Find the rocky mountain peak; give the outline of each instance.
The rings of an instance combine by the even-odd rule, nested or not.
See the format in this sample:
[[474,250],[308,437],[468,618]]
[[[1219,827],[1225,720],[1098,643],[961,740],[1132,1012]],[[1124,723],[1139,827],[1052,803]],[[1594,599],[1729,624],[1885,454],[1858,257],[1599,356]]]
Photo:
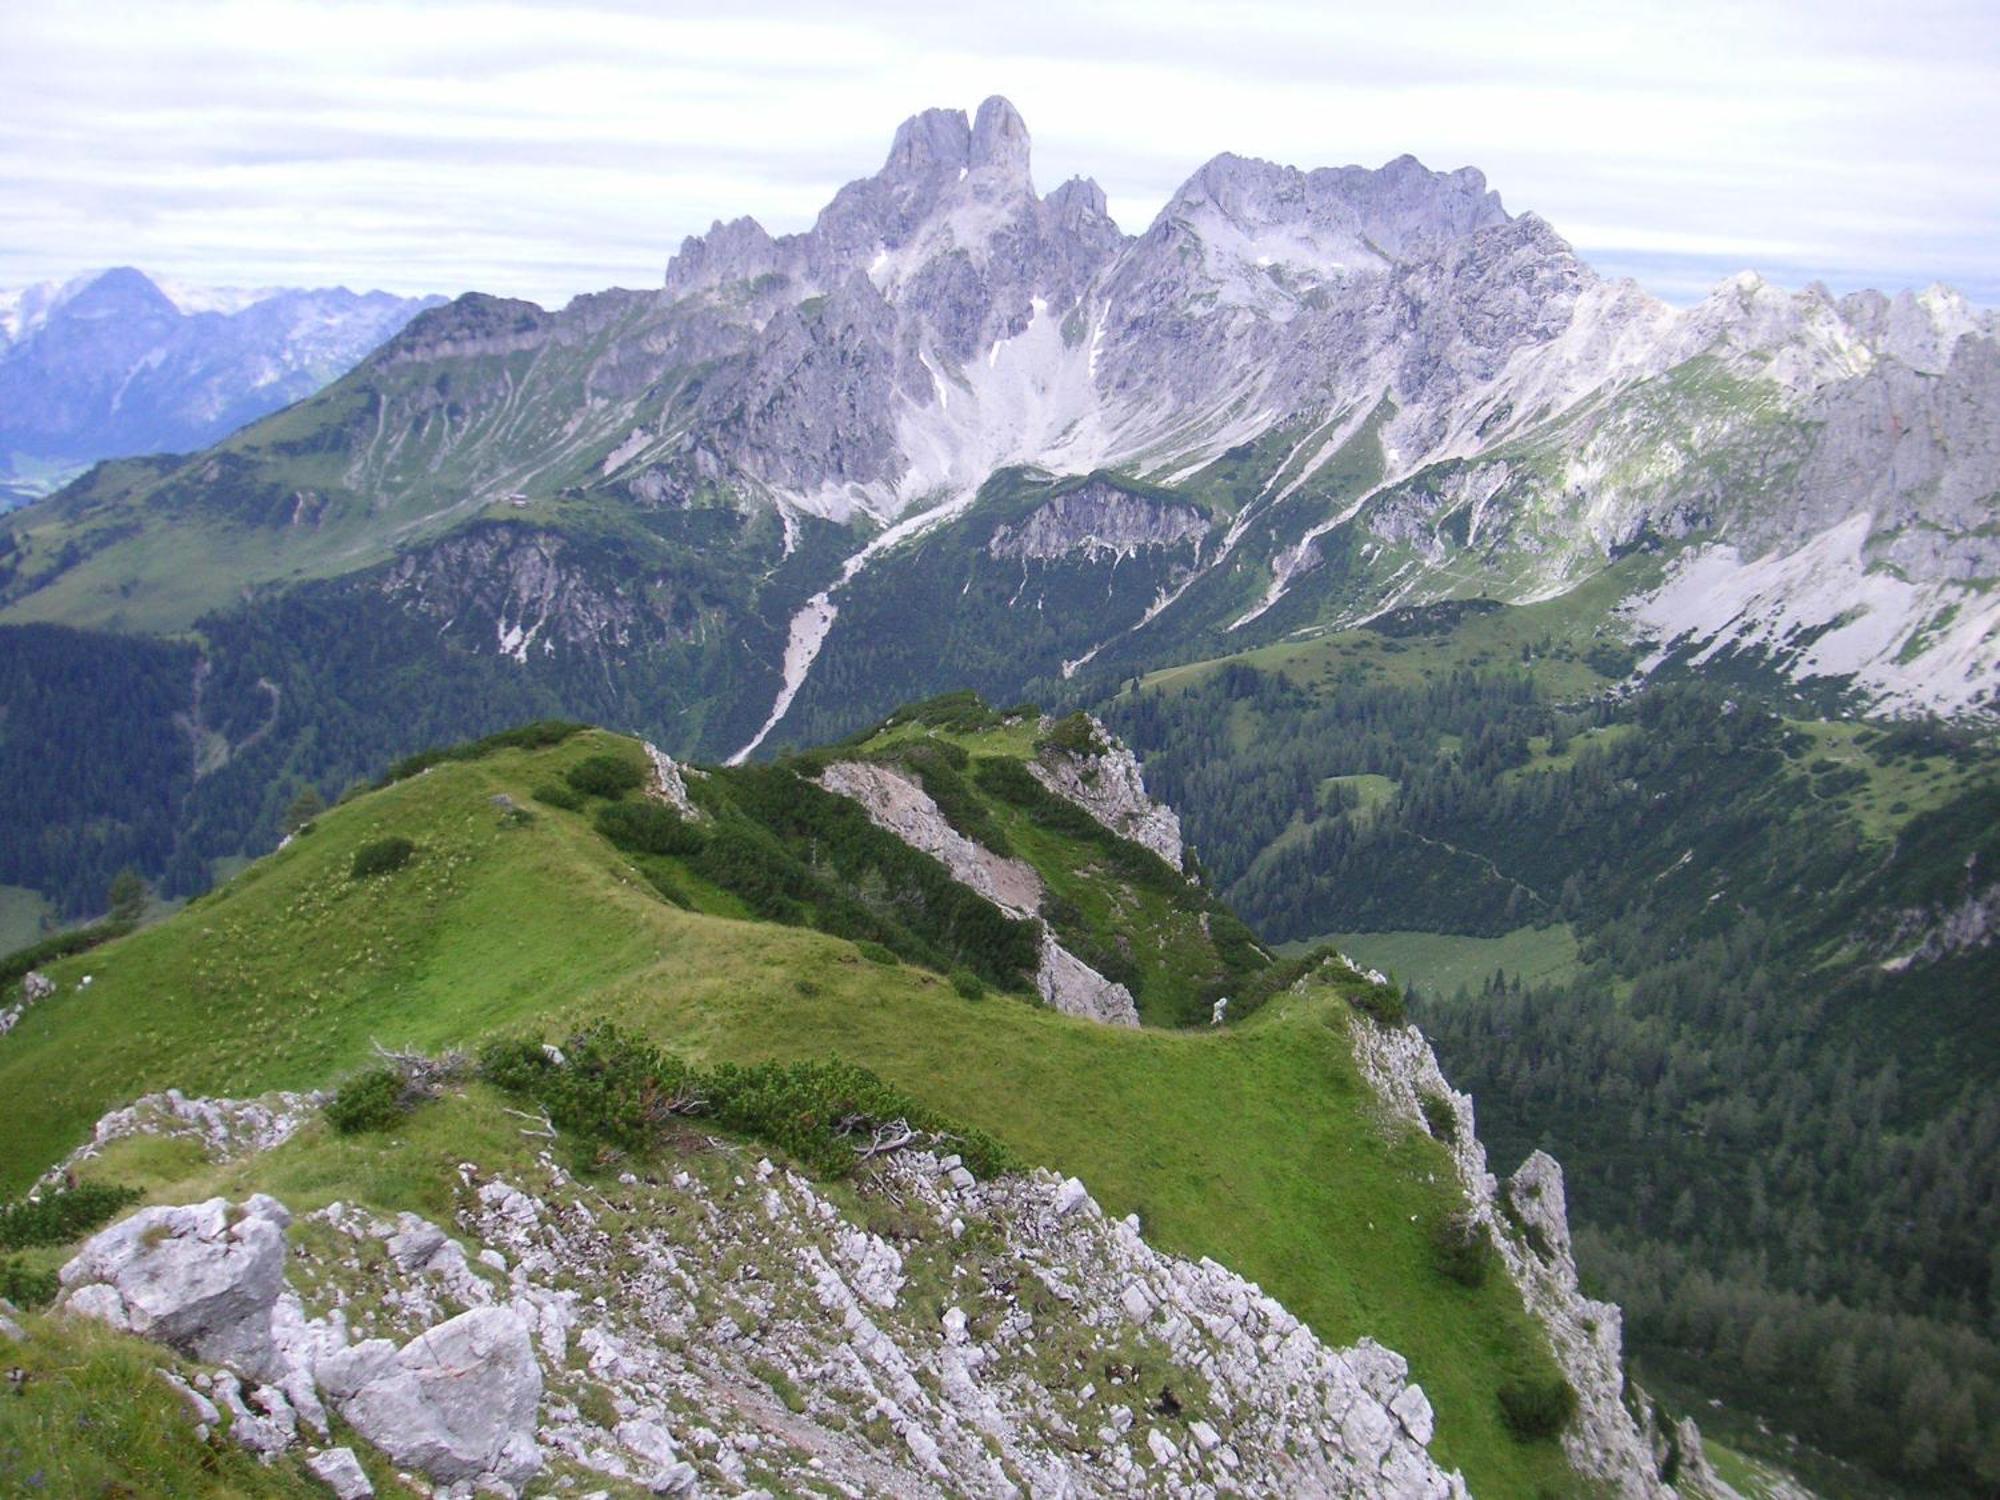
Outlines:
[[1074,227],[1086,221],[1108,219],[1107,195],[1093,179],[1075,176],[1051,192],[1044,201],[1063,227]]
[[716,220],[705,236],[688,236],[666,269],[665,288],[670,295],[679,296],[705,285],[751,279],[776,268],[779,258],[777,244],[756,219],[746,216],[727,222]]
[[927,178],[946,171],[955,172],[970,165],[972,131],[964,111],[936,108],[925,110],[907,119],[897,130],[880,176],[905,181]]
[[1025,122],[1012,104],[1002,96],[989,97],[980,105],[972,128],[968,164],[972,170],[1002,173],[1026,183],[1029,176],[1030,138]]
[[129,266],[108,269],[64,301],[59,310],[59,316],[73,320],[88,321],[107,318],[145,317],[177,321],[180,311],[160,288],[142,271]]

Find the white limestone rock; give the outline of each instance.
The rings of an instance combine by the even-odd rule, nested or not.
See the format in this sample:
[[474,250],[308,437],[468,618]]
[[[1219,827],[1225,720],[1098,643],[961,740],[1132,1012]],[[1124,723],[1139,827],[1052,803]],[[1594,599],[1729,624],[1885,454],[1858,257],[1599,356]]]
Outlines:
[[57,1308],[104,1321],[117,1329],[164,1342],[198,1359],[231,1365],[255,1376],[273,1372],[272,1311],[284,1286],[285,1230],[291,1215],[277,1201],[259,1193],[237,1207],[218,1197],[196,1205],[147,1207],[93,1237],[59,1273],[64,1291]]
[[535,1420],[542,1393],[542,1377],[526,1325],[507,1307],[475,1308],[428,1330],[393,1352],[365,1344],[326,1383],[335,1390],[338,1413],[361,1435],[395,1461],[445,1481],[494,1479],[517,1487],[542,1469],[542,1459],[535,1442]]
[[1040,958],[1035,980],[1038,993],[1052,1009],[1114,1025],[1137,1027],[1140,1022],[1135,1000],[1126,986],[1106,978],[1074,955],[1044,926],[1041,936]]
[[336,1500],[373,1500],[375,1490],[353,1450],[345,1446],[325,1450],[308,1458],[305,1463],[308,1472],[325,1484]]

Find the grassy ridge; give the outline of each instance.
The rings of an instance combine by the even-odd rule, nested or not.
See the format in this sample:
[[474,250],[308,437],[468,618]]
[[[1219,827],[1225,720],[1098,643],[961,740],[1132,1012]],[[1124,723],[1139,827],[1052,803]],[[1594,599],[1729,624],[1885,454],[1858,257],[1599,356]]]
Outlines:
[[[868,961],[845,939],[670,905],[595,830],[588,814],[540,807],[524,822],[493,802],[500,793],[531,807],[530,792],[589,754],[630,753],[630,743],[588,732],[558,747],[445,764],[328,813],[315,831],[169,922],[52,969],[63,987],[0,1046],[0,1096],[9,1099],[10,1128],[0,1140],[0,1181],[11,1194],[82,1138],[98,1114],[152,1088],[234,1095],[326,1084],[364,1064],[371,1041],[434,1048],[606,1019],[702,1063],[809,1060],[834,1053],[867,1066],[924,1104],[988,1131],[1022,1158],[1081,1176],[1113,1212],[1138,1212],[1158,1244],[1188,1255],[1208,1254],[1258,1281],[1335,1343],[1369,1333],[1405,1353],[1442,1415],[1437,1452],[1485,1493],[1567,1492],[1572,1480],[1552,1446],[1519,1444],[1503,1434],[1493,1392],[1507,1376],[1547,1368],[1546,1349],[1509,1290],[1453,1286],[1430,1268],[1428,1227],[1455,1203],[1443,1154],[1426,1136],[1381,1123],[1345,1039],[1356,1015],[1337,990],[1279,997],[1250,1025],[1223,1035],[1112,1031],[1003,997],[965,1002],[934,972]],[[382,1206],[439,1206],[451,1183],[420,1151],[377,1161],[374,1180],[357,1185],[326,1164],[372,1148],[313,1136],[246,1171],[309,1203],[315,1179]],[[405,869],[359,881],[348,874],[357,847],[392,835],[411,838],[418,854]],[[448,1152],[474,1149],[480,1133],[467,1121],[447,1129]]]

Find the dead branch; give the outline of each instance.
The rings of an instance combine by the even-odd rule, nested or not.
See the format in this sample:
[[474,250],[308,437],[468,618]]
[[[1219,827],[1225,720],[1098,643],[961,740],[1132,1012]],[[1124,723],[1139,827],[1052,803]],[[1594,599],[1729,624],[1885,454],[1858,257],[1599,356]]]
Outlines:
[[542,1139],[557,1139],[558,1133],[545,1109],[539,1115],[503,1106],[504,1112],[538,1125],[540,1129],[523,1129],[519,1132],[525,1136]]

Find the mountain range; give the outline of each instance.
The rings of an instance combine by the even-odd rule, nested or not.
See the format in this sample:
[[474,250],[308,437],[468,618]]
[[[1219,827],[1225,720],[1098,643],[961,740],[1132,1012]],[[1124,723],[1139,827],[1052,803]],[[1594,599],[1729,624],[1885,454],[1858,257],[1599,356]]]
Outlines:
[[191,288],[156,279],[128,266],[0,293],[0,481],[16,503],[46,492],[58,480],[104,458],[200,449],[258,417],[312,394],[440,298],[399,298],[379,291]]
[[[1087,179],[1038,192],[1019,114],[997,99],[909,119],[879,172],[842,188],[809,230],[776,237],[744,218],[685,241],[658,287],[601,291],[557,310],[476,294],[424,311],[327,387],[189,454],[112,459],[0,526],[0,896],[38,921],[92,915],[127,864],[173,900],[197,895],[396,757],[554,714],[632,731],[726,779],[878,727],[899,705],[951,690],[1101,713],[1181,811],[1194,874],[1270,943],[1336,944],[1396,972],[1507,1152],[1553,1146],[1569,1165],[1584,1265],[1631,1308],[1635,1345],[1675,1398],[1709,1399],[1817,1445],[1813,1482],[1974,1494],[2000,1477],[1999,1111],[1989,1086],[2000,1043],[1985,1001],[2000,971],[2000,763],[1992,744],[2000,661],[2000,320],[1954,293],[1786,292],[1746,272],[1684,309],[1595,274],[1541,218],[1509,212],[1480,174],[1415,162],[1304,171],[1224,154],[1197,170],[1141,235],[1126,235]],[[1204,1025],[1204,991],[1138,1005],[1148,1027]],[[1104,977],[1140,959],[1103,940],[1081,962]]]
[[[897,660],[872,618],[909,593],[918,536],[932,577],[947,554],[957,596],[925,623],[994,642],[1016,680],[1115,672],[1355,622],[1391,607],[1473,596],[1522,603],[1571,592],[1634,553],[1606,622],[1647,646],[1648,662],[1744,655],[1883,711],[1981,711],[1995,690],[1996,321],[1955,294],[1787,293],[1745,274],[1684,311],[1592,273],[1545,221],[1508,213],[1477,171],[1433,172],[1415,161],[1305,172],[1224,154],[1198,170],[1139,237],[1122,234],[1088,180],[1036,195],[1021,118],[999,98],[976,114],[930,110],[901,127],[881,172],[843,188],[806,233],[776,238],[745,218],[686,242],[659,289],[583,296],[559,312],[476,295],[430,311],[320,396],[179,464],[103,472],[16,528],[25,550],[6,592],[4,618],[179,626],[250,587],[339,572],[360,599],[436,622],[455,651],[509,655],[558,682],[616,667],[671,683],[649,724],[681,748],[735,752],[946,685]],[[164,518],[258,544],[210,588],[194,588],[158,533]],[[824,704],[819,680],[863,671],[888,676],[880,702]],[[1046,611],[1075,588],[1096,596],[1092,611]],[[609,536],[612,570],[583,555]]]

